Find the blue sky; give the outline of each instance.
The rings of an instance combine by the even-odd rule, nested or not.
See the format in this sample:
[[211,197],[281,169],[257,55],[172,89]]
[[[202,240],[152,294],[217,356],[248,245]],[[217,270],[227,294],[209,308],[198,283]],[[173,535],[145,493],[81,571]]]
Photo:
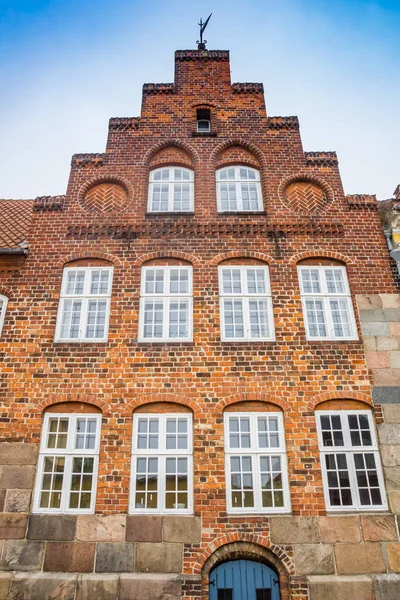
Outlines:
[[207,32],[208,48],[231,50],[232,81],[254,81],[264,83],[268,114],[273,115],[299,115],[304,150],[337,150],[346,193],[376,193],[380,199],[390,197],[400,178],[400,0],[248,0],[241,2],[222,0],[148,0],[142,3],[135,0],[0,0],[0,197],[28,198],[40,195],[65,193],[71,155],[77,152],[103,152],[105,147],[108,119],[112,116],[136,116],[140,114],[141,90],[143,82],[173,82],[173,54],[176,49],[193,48],[198,37],[197,21],[213,13]]

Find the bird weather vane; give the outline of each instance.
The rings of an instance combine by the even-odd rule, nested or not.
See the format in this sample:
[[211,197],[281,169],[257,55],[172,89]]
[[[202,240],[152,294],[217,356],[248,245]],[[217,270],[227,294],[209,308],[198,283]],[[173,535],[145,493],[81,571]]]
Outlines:
[[207,40],[203,40],[203,34],[205,30],[212,15],[212,12],[203,24],[202,18],[201,18],[199,23],[198,24],[200,28],[200,42],[199,39],[196,43],[198,44],[198,49],[201,50],[205,50],[206,46]]

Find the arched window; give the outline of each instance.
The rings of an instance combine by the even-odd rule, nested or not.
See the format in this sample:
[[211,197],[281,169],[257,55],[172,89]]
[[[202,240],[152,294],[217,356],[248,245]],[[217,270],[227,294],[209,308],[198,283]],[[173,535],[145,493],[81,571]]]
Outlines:
[[191,341],[193,336],[192,315],[192,267],[188,265],[166,266],[157,265],[142,267],[141,298],[139,328],[139,342],[158,342],[167,341],[171,342]]
[[217,194],[218,212],[230,212],[259,211],[263,211],[262,197],[259,171],[255,169],[243,166],[230,166],[230,167],[219,169],[216,174],[217,182]]
[[318,410],[316,414],[318,436],[324,486],[324,491],[327,510],[337,511],[356,510],[374,510],[387,508],[382,471],[373,420],[371,410],[348,410],[328,411]]
[[112,283],[113,268],[109,266],[70,266],[64,268],[57,321],[56,332],[56,341],[69,341],[102,342],[107,341]]
[[224,413],[227,490],[227,508],[230,513],[287,512],[290,508],[286,453],[282,412],[229,412]]
[[130,512],[135,513],[191,513],[193,509],[193,474],[192,451],[192,413],[144,413],[134,414],[133,431]]
[[0,295],[0,335],[1,335],[4,322],[8,300],[7,296]]
[[34,512],[41,513],[94,513],[100,439],[101,414],[93,413],[50,413],[45,414],[44,419],[36,482],[34,502]]
[[151,171],[149,185],[148,212],[192,212],[194,204],[194,173],[190,169],[179,167],[164,167]]
[[351,296],[345,266],[334,264],[326,266],[312,264],[298,265],[298,271],[302,298],[303,312],[305,323],[307,340],[320,340],[358,339]]

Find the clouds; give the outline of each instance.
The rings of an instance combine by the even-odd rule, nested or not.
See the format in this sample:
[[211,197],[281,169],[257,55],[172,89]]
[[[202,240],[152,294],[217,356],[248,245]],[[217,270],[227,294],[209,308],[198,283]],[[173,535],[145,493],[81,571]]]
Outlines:
[[299,115],[305,150],[337,150],[346,193],[369,192],[388,198],[399,181],[399,153],[396,144],[400,130],[399,89],[400,46],[399,42],[400,8],[397,2],[298,0],[250,0],[246,3],[170,0],[149,0],[145,2],[92,0],[63,2],[38,0],[14,2],[15,6],[2,11],[0,61],[0,197],[32,197],[65,192],[71,155],[76,152],[102,152],[105,146],[108,119],[112,116],[135,116],[140,113],[141,87],[144,82],[173,81],[173,54],[175,49],[194,48],[198,35],[197,20],[214,12],[205,36],[211,49],[229,49],[231,54],[232,81],[263,81],[269,114]]

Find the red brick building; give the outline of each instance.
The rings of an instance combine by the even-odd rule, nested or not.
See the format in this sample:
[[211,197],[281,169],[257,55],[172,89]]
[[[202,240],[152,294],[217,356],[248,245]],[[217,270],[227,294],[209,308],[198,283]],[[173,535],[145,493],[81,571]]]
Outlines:
[[400,513],[398,353],[400,301],[374,196],[344,196],[335,152],[303,152],[297,117],[267,117],[262,84],[230,82],[229,52],[200,50],[175,52],[175,83],[144,85],[141,117],[110,119],[106,153],[73,155],[67,195],[1,203],[1,352],[2,356],[0,478],[0,598],[206,599],[293,600],[350,598],[388,600],[399,595],[400,547],[396,514]]

